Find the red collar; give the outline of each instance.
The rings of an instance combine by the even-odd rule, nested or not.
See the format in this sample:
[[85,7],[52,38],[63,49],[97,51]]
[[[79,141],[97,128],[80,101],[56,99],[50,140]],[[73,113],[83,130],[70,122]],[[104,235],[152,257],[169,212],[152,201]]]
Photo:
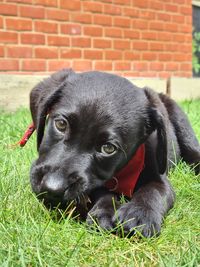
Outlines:
[[145,145],[143,144],[139,146],[139,147],[134,155],[124,168],[117,173],[113,178],[106,183],[106,187],[111,191],[122,194],[128,197],[132,197],[133,192],[136,184],[138,180],[139,176],[142,171],[144,166],[145,150]]
[[[142,171],[144,166],[145,150],[145,145],[143,144],[139,146],[139,147],[134,155],[124,168],[117,173],[112,179],[106,182],[106,187],[111,191],[122,194],[131,198],[136,184],[138,180],[139,176]],[[25,132],[22,138],[21,139],[18,143],[21,147],[25,146],[25,145],[32,134],[35,130],[35,127],[33,123],[32,123]]]

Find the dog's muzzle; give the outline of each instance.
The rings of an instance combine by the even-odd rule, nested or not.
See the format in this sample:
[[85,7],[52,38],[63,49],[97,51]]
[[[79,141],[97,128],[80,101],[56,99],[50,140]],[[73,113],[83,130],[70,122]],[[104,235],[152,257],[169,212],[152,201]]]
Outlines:
[[33,165],[31,169],[31,183],[32,189],[39,199],[43,200],[46,206],[56,207],[60,204],[62,206],[66,206],[70,201],[74,200],[78,197],[85,192],[87,183],[86,184],[86,179],[75,172],[65,176],[59,171],[49,171],[47,167],[38,167]]

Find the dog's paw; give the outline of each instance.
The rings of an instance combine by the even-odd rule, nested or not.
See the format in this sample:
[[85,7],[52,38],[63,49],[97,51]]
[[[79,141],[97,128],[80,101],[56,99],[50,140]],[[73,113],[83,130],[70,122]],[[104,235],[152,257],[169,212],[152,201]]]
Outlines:
[[139,206],[135,204],[131,200],[131,202],[125,204],[120,207],[117,211],[113,217],[113,221],[116,226],[119,226],[119,229],[122,229],[121,234],[122,234],[129,237],[133,235],[137,232],[139,232],[145,237],[151,237],[159,234],[160,232],[162,220],[162,215],[158,212],[157,211],[147,207]]
[[97,225],[101,228],[109,231],[113,229],[113,225],[112,218],[114,213],[108,211],[103,208],[101,208],[97,205],[95,205],[89,212],[87,216],[86,223],[91,226],[91,225],[93,226]]
[[111,231],[112,230],[114,226],[113,221],[113,217],[115,213],[115,209],[119,207],[119,203],[109,196],[105,196],[105,197],[99,200],[88,213],[87,217],[86,222],[88,225],[97,225],[101,228],[105,230]]

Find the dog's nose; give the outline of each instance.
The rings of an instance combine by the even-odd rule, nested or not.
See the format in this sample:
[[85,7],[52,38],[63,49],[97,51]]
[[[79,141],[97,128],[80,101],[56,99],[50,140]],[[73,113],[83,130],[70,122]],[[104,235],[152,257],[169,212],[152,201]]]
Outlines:
[[58,196],[63,195],[66,189],[66,184],[64,183],[64,179],[62,179],[62,178],[52,174],[53,175],[44,176],[44,177],[41,183],[42,191],[54,196]]

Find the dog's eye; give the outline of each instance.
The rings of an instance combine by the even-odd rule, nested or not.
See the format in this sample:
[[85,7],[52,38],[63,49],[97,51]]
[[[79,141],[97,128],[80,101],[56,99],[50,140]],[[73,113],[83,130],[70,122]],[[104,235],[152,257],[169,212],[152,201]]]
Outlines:
[[65,121],[61,119],[59,120],[55,120],[55,127],[56,127],[58,131],[63,132],[65,132],[68,126],[66,121]]
[[117,148],[112,144],[111,143],[107,143],[101,146],[101,152],[105,154],[109,154],[110,155],[116,152]]

